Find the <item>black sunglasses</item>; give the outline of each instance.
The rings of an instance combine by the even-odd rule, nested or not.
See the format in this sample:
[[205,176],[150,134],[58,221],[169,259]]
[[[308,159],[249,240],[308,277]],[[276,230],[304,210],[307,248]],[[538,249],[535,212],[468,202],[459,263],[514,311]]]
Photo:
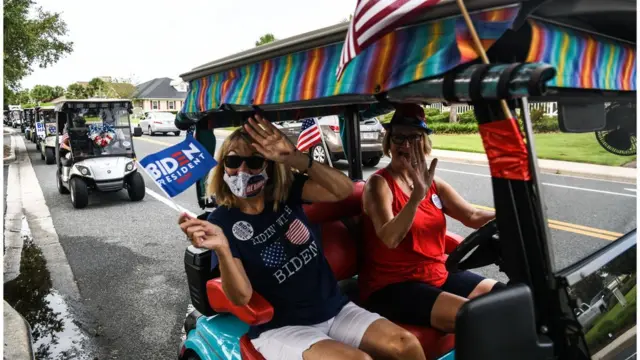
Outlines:
[[422,138],[422,135],[420,134],[403,135],[399,134],[395,134],[391,135],[391,140],[394,144],[398,145],[402,145],[405,141],[409,141],[409,143],[415,142],[416,141]]
[[265,158],[258,156],[253,155],[251,156],[245,157],[237,155],[227,155],[224,159],[224,163],[225,167],[232,169],[239,168],[244,161],[248,168],[254,170],[260,169],[264,166]]

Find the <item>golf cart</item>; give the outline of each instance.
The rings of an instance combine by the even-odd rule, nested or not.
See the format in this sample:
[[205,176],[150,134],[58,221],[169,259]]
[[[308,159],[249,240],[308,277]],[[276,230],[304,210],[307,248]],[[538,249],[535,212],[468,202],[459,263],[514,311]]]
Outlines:
[[[24,115],[22,110],[18,105],[17,108],[14,105],[14,109],[10,109],[10,113],[11,125],[14,128],[21,127],[23,120]],[[12,107],[10,104],[10,108]]]
[[35,114],[36,108],[25,108],[24,111],[24,129],[25,139],[34,142],[35,138],[35,126],[36,118]]
[[[47,154],[45,149],[43,152],[41,145],[49,135],[52,137],[49,141],[53,145],[55,134],[58,128],[55,118],[55,106],[39,106],[35,108],[35,126],[34,134],[36,146],[36,149],[41,152],[41,158],[46,159]],[[55,148],[51,146],[50,155],[55,155]],[[38,126],[43,130],[43,134],[38,135]],[[54,157],[51,156],[52,161],[55,162]]]
[[45,107],[40,107],[36,113],[37,121],[44,124],[45,133],[44,138],[39,138],[37,142],[37,147],[41,154],[41,158],[48,165],[56,163],[55,155],[58,142],[57,133],[62,130],[59,123],[56,119],[55,112],[55,107],[51,106],[47,106]]
[[[509,280],[507,288],[469,300],[457,315],[455,334],[446,334],[430,327],[398,324],[418,337],[428,359],[575,359],[606,358],[635,347],[635,298],[621,310],[622,301],[609,306],[592,320],[593,326],[587,331],[576,316],[580,301],[603,289],[609,278],[627,276],[622,298],[635,294],[636,229],[630,231],[569,266],[558,268],[554,260],[554,244],[548,227],[529,108],[529,102],[558,102],[560,130],[567,133],[591,133],[609,128],[612,118],[604,103],[613,102],[635,107],[636,83],[635,35],[626,30],[635,27],[635,2],[584,0],[531,1],[469,0],[470,17],[491,63],[483,64],[471,45],[469,27],[455,2],[443,2],[369,46],[353,59],[338,82],[335,75],[349,24],[340,24],[275,42],[202,65],[180,76],[191,84],[182,110],[177,114],[176,125],[181,130],[195,129],[195,138],[214,155],[216,140],[212,129],[243,125],[248,117],[259,111],[269,121],[293,120],[337,114],[345,118],[349,176],[357,183],[351,197],[336,204],[318,203],[304,206],[308,219],[320,226],[323,250],[344,292],[356,301],[360,241],[358,228],[363,187],[359,119],[393,112],[394,104],[443,102],[473,105],[489,164],[497,218],[464,238],[448,234],[446,268],[451,272],[496,265]],[[249,326],[269,322],[274,314],[271,305],[255,291],[247,306],[235,306],[224,294],[215,254],[189,245],[183,256],[193,307],[184,324],[186,335],[178,350],[178,359],[263,359],[246,335]],[[201,209],[211,206],[204,201],[204,178],[195,187]],[[635,116],[615,120],[634,127]],[[521,120],[511,115],[520,110]]]
[[137,170],[136,158],[131,135],[130,115],[132,107],[131,100],[113,99],[95,99],[93,100],[67,100],[56,105],[55,112],[58,124],[58,130],[55,134],[56,151],[55,156],[57,163],[56,180],[58,189],[61,194],[71,194],[71,200],[74,208],[83,208],[88,205],[89,191],[116,192],[126,188],[131,201],[141,201],[145,195],[145,185],[143,177]]

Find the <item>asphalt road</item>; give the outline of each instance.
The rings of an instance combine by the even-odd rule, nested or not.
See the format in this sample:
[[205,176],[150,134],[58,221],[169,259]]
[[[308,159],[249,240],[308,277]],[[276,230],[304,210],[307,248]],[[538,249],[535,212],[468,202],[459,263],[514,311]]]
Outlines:
[[[126,191],[113,194],[93,194],[88,207],[79,211],[72,208],[69,195],[60,195],[55,186],[55,165],[45,165],[32,143],[26,142],[36,174],[41,186],[57,232],[68,259],[83,299],[83,312],[92,319],[83,322],[91,334],[96,334],[95,340],[102,353],[99,358],[139,359],[174,358],[180,341],[181,329],[189,300],[183,261],[184,250],[188,244],[177,225],[178,212],[165,202],[157,201],[163,194],[145,173],[147,195],[143,201],[135,203],[129,201]],[[574,262],[610,242],[614,238],[635,228],[636,218],[636,200],[635,185],[552,175],[542,175],[543,192],[548,218],[555,221],[551,233],[553,239],[555,260],[558,269]],[[436,174],[449,183],[468,201],[478,206],[493,207],[493,201],[488,167],[445,162],[440,162]],[[133,141],[139,159],[183,139],[184,135],[177,137],[171,135],[150,137],[146,135]],[[195,213],[200,213],[194,187],[174,199],[178,205]],[[448,218],[448,227],[452,231],[465,236],[471,232],[456,221]],[[477,270],[484,275],[506,281],[494,266]],[[342,161],[334,165],[346,172],[346,162]],[[375,169],[367,169],[364,174],[366,179]],[[383,160],[377,167],[385,166],[388,162]]]

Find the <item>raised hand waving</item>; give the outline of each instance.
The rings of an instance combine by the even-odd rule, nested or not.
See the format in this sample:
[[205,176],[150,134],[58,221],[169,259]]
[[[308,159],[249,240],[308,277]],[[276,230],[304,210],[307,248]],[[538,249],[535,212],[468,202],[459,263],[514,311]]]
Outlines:
[[287,163],[291,156],[295,154],[297,149],[286,137],[281,131],[268,121],[261,116],[257,114],[254,117],[250,117],[244,127],[247,132],[255,142],[251,145],[267,159],[281,163]]

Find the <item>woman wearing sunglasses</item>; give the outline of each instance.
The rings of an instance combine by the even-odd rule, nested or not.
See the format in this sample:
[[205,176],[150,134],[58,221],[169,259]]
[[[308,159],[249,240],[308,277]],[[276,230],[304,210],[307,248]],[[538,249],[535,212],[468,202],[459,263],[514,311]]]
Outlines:
[[453,332],[457,312],[465,301],[504,285],[468,271],[448,273],[445,267],[445,243],[446,223],[445,214],[472,228],[478,228],[494,218],[495,213],[473,208],[448,184],[434,175],[437,164],[436,158],[427,166],[426,158],[431,152],[430,130],[426,125],[423,107],[413,104],[399,105],[387,128],[383,142],[383,152],[392,158],[390,164],[372,175],[367,182],[363,196],[363,235],[365,247],[363,265],[359,275],[359,288],[361,300],[372,310],[394,321],[407,324],[431,326],[446,332]]
[[[179,221],[182,229],[197,247],[212,249],[218,256],[224,292],[234,304],[243,305],[249,303],[254,289],[274,306],[274,318],[268,323],[250,328],[249,335],[255,348],[267,359],[370,359],[370,356],[403,359],[424,359],[424,354],[418,341],[413,335],[378,315],[356,306],[341,293],[336,280],[322,251],[320,237],[309,224],[302,207],[302,202],[336,202],[349,196],[353,190],[353,182],[340,171],[313,161],[311,157],[298,151],[285,135],[266,120],[256,115],[242,129],[238,129],[225,139],[218,153],[218,164],[211,173],[207,187],[207,196],[215,195],[219,207],[204,221],[182,215]],[[300,171],[294,175],[292,168]]]

